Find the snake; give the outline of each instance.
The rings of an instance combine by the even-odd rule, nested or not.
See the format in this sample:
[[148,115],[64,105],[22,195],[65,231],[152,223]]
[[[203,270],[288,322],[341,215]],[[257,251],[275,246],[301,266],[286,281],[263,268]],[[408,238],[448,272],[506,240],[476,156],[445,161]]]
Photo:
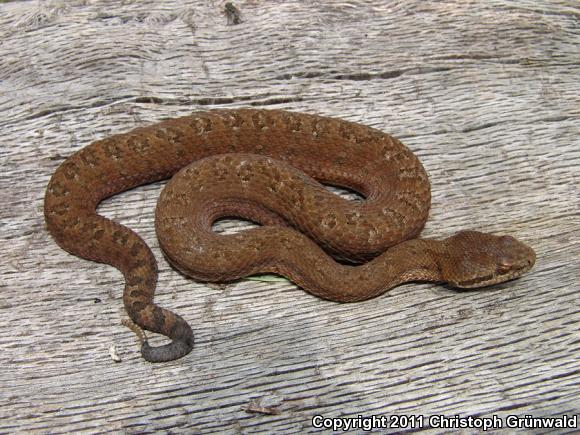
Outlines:
[[[158,272],[156,259],[145,241],[130,229],[97,213],[100,201],[140,185],[171,178],[161,192],[155,212],[155,230],[164,255],[173,267],[198,281],[227,282],[258,273],[278,273],[319,298],[340,302],[354,302],[373,298],[398,285],[413,281],[442,283],[455,288],[479,288],[518,278],[535,264],[535,250],[512,236],[465,230],[440,240],[419,237],[428,217],[432,194],[427,173],[418,158],[399,140],[379,130],[358,123],[313,114],[252,108],[203,110],[94,141],[65,159],[53,174],[47,186],[44,201],[44,214],[47,230],[61,248],[78,257],[111,265],[122,272],[125,282],[123,301],[131,329],[140,336],[142,358],[153,363],[179,359],[193,350],[193,330],[181,316],[154,303]],[[231,235],[215,232],[214,223],[224,217],[239,217],[260,225]],[[344,199],[327,188],[334,185],[360,194],[358,200]],[[143,329],[166,337],[171,341],[157,346],[150,345]]]

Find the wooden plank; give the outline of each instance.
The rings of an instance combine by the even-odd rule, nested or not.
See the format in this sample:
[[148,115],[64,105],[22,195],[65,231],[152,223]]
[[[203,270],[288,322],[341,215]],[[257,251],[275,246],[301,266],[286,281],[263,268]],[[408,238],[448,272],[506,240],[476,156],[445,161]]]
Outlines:
[[[570,1],[376,1],[310,2],[238,1],[242,23],[234,26],[224,13],[225,2],[75,1],[60,2],[11,2],[0,5],[1,220],[2,226],[0,328],[0,432],[217,432],[268,433],[313,431],[311,418],[370,415],[503,417],[510,415],[542,417],[579,414],[579,203],[580,131],[578,3]],[[433,208],[424,236],[443,237],[465,228],[516,235],[536,249],[539,258],[533,271],[521,279],[479,292],[459,292],[432,284],[404,285],[373,301],[343,305],[319,300],[287,283],[240,282],[223,287],[207,286],[181,276],[164,262],[154,234],[153,211],[162,183],[141,187],[106,201],[100,211],[137,231],[152,247],[161,267],[157,302],[183,315],[195,330],[197,347],[184,359],[156,366],[141,360],[133,334],[119,324],[125,316],[121,301],[122,277],[115,269],[72,257],[58,248],[44,229],[42,201],[48,178],[65,156],[98,138],[201,108],[245,106],[281,108],[340,117],[370,125],[398,136],[421,158],[432,180]],[[108,354],[111,345],[123,361],[115,363]]]

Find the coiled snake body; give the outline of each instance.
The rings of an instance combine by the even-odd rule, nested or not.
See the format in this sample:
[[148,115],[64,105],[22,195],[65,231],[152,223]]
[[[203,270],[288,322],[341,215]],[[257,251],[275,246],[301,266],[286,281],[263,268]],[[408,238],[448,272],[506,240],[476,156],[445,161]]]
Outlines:
[[[48,230],[62,248],[75,255],[114,266],[123,273],[126,283],[123,298],[128,315],[138,327],[170,337],[171,343],[153,348],[142,336],[142,356],[152,362],[175,360],[188,353],[193,347],[193,331],[182,317],[153,303],[157,274],[155,257],[141,238],[129,229],[96,213],[96,207],[103,199],[136,186],[174,176],[162,192],[156,212],[156,228],[161,246],[174,267],[197,279],[223,282],[264,271],[282,274],[306,290],[322,298],[344,302],[365,300],[407,281],[436,281],[467,288],[489,285],[518,277],[534,265],[535,251],[512,237],[464,231],[441,241],[417,238],[428,216],[430,193],[428,178],[418,159],[398,140],[375,129],[342,120],[285,111],[238,109],[200,112],[94,142],[68,158],[55,172],[47,187],[44,210]],[[261,223],[260,227],[230,235],[217,235],[211,228],[215,219],[234,215]],[[318,182],[350,188],[364,195],[365,201],[349,202],[329,192]]]

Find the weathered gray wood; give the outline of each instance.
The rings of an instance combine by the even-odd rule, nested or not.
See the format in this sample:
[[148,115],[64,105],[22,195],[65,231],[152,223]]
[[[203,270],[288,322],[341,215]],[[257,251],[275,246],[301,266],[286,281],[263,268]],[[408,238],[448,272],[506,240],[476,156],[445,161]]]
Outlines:
[[[76,1],[16,2],[0,5],[1,250],[0,357],[0,432],[144,432],[160,430],[189,433],[309,432],[314,414],[330,417],[366,415],[556,416],[580,414],[579,301],[579,136],[580,10],[576,1],[372,1],[316,2],[238,1],[243,24],[229,26],[222,2]],[[153,209],[163,182],[135,189],[103,203],[102,212],[136,230],[152,246],[161,266],[157,302],[183,315],[194,328],[197,342],[193,353],[178,361],[154,366],[141,360],[134,335],[119,323],[125,316],[121,300],[122,278],[115,269],[76,258],[59,249],[43,228],[42,201],[47,180],[64,157],[97,138],[201,108],[250,106],[290,109],[339,117],[378,127],[399,137],[419,155],[432,179],[433,209],[424,235],[442,237],[464,228],[514,234],[536,248],[539,260],[533,271],[521,279],[480,292],[458,292],[432,284],[402,286],[373,301],[344,305],[321,301],[286,283],[240,282],[220,288],[193,282],[172,270],[162,258],[154,235]],[[272,407],[280,414],[247,413],[246,408]],[[115,363],[108,353],[113,345],[123,362]]]

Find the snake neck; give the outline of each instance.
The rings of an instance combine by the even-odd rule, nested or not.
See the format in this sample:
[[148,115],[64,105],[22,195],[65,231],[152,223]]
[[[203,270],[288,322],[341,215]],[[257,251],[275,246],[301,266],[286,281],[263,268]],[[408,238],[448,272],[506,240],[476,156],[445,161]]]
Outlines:
[[394,246],[369,262],[362,265],[354,266],[338,263],[327,257],[323,258],[313,259],[313,268],[320,272],[316,273],[303,273],[295,268],[276,267],[275,271],[287,277],[300,286],[319,297],[340,302],[353,302],[373,298],[401,284],[411,282],[443,282],[440,265],[441,259],[445,257],[445,245],[440,241],[429,239],[412,239]]

